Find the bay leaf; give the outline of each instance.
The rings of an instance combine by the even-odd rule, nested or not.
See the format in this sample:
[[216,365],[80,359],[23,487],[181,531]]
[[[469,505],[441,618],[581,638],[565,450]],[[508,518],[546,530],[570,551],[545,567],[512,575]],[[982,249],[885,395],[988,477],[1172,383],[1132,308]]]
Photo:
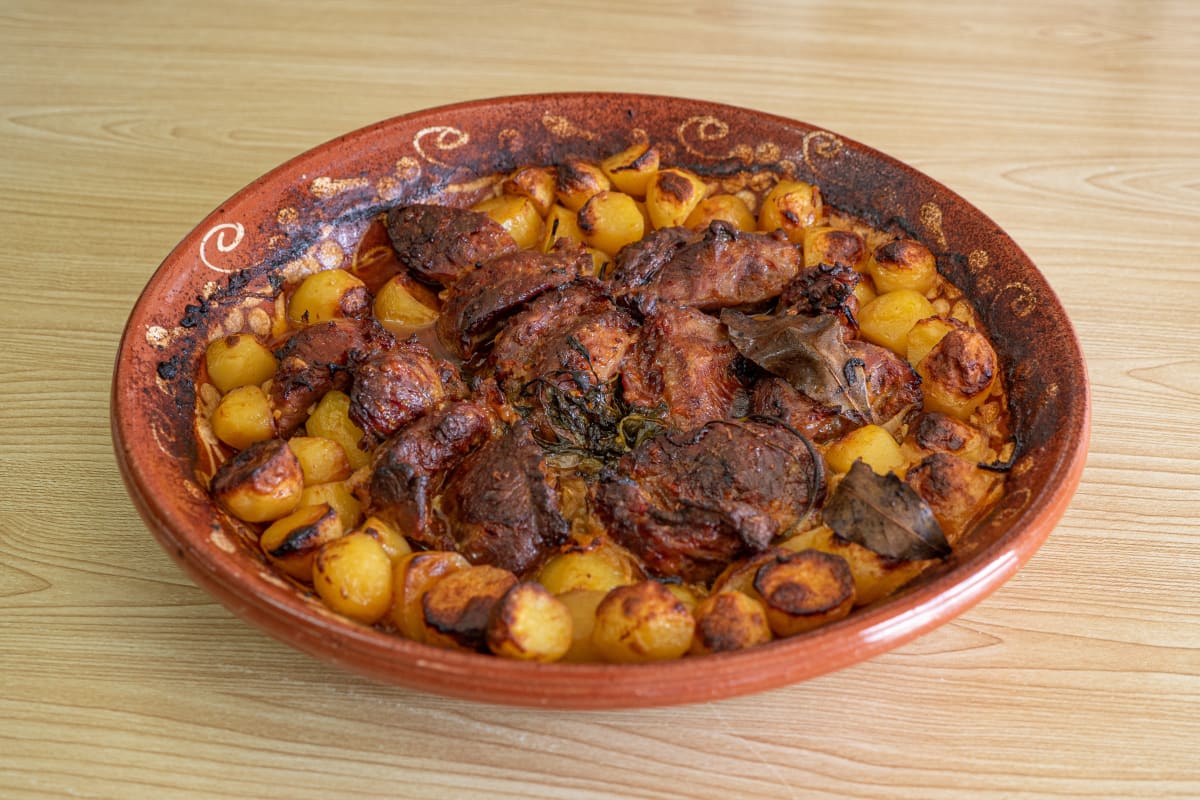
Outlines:
[[825,312],[814,316],[783,313],[765,316],[751,316],[726,308],[719,317],[729,331],[730,340],[743,356],[769,372],[782,378],[799,391],[818,403],[838,409],[855,419],[868,423],[878,423],[870,401],[864,363],[847,345],[839,315]]
[[824,520],[840,538],[856,543],[884,557],[902,561],[911,561],[946,557],[952,552],[942,529],[929,506],[910,486],[893,473],[878,475],[862,461],[858,459],[838,485],[823,511]]

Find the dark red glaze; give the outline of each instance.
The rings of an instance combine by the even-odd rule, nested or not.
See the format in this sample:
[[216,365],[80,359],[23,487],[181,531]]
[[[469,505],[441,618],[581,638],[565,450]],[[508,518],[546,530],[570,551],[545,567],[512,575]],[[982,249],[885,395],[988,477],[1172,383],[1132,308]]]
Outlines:
[[[376,679],[452,696],[499,703],[560,708],[616,708],[699,702],[779,687],[871,658],[955,617],[991,593],[1033,555],[1068,507],[1085,463],[1090,416],[1086,367],[1072,325],[1053,291],[1019,246],[980,211],[935,181],[896,160],[846,138],[787,118],[701,101],[638,95],[579,93],[490,99],[416,112],[348,134],[293,159],[231,197],[181,241],[152,277],[131,313],[115,363],[110,416],[117,459],[131,497],[151,532],[197,583],[246,620],[307,653]],[[484,188],[472,181],[525,164],[551,163],[572,155],[597,159],[632,143],[638,128],[661,148],[664,161],[714,177],[767,169],[820,183],[826,203],[918,239],[935,253],[939,269],[972,299],[994,342],[1009,389],[1018,450],[1003,499],[984,522],[966,535],[949,561],[901,593],[818,630],[748,650],[646,665],[536,664],[434,648],[341,619],[269,572],[245,527],[231,521],[196,483],[195,384],[205,346],[229,311],[251,293],[271,295],[286,267],[330,237],[350,246],[369,223],[390,207],[435,199],[454,186],[453,205],[467,206]]]

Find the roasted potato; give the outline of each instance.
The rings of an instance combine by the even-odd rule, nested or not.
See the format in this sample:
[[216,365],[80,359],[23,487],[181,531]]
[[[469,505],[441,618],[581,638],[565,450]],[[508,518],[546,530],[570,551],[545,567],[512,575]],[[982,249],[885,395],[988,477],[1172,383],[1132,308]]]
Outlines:
[[796,552],[782,553],[758,568],[754,580],[754,588],[764,605],[769,626],[776,636],[789,637],[810,630],[846,616],[853,607],[855,592],[853,575],[846,561],[840,557],[812,549]]
[[211,482],[210,490],[216,502],[235,517],[247,522],[265,522],[283,517],[298,507],[304,486],[304,479],[301,464],[294,453],[283,440],[272,439],[255,443],[219,466]]
[[425,593],[443,577],[471,565],[460,553],[445,551],[421,551],[402,556],[393,564],[393,598],[389,613],[392,622],[399,632],[408,638],[418,641],[425,641],[425,624],[422,600]]
[[515,171],[501,183],[501,190],[504,194],[523,196],[531,199],[539,216],[545,217],[553,204],[555,199],[556,177],[554,168],[543,166],[528,166]]
[[489,650],[494,654],[516,659],[549,662],[560,660],[570,649],[573,637],[571,612],[566,605],[538,583],[525,582],[512,585],[494,606],[487,626],[486,639]]
[[550,210],[545,221],[541,250],[545,252],[550,252],[558,240],[565,239],[575,242],[583,243],[584,235],[579,225],[577,212],[569,209],[562,205],[555,204]]
[[341,445],[352,469],[358,469],[370,463],[371,454],[361,446],[364,435],[364,431],[349,418],[350,397],[337,389],[326,393],[307,420],[305,427],[309,435],[331,439]]
[[599,604],[605,597],[607,592],[600,590],[577,589],[556,596],[570,612],[572,623],[572,641],[562,660],[570,662],[593,662],[601,660],[599,653],[592,641],[592,634],[595,626],[596,610]]
[[660,228],[683,225],[692,212],[705,197],[706,189],[704,182],[692,172],[677,167],[658,171],[650,180],[647,186],[645,204],[649,216],[655,228]]
[[591,197],[599,192],[612,189],[611,181],[598,165],[576,158],[568,157],[557,169],[555,196],[559,204],[577,213]]
[[854,579],[855,593],[854,605],[858,607],[870,604],[891,594],[917,576],[937,560],[901,561],[886,558],[860,545],[840,538],[827,526],[821,525],[791,537],[780,545],[783,549],[795,552],[811,549],[819,550],[843,558],[849,566]]
[[659,168],[660,156],[658,150],[647,143],[639,143],[601,161],[600,166],[604,173],[618,190],[638,198],[645,198],[647,185]]
[[370,516],[362,524],[359,529],[379,542],[393,564],[397,562],[404,556],[413,552],[410,544],[407,539],[388,523],[376,516]]
[[974,464],[947,453],[933,453],[910,469],[906,477],[909,484],[929,505],[951,546],[955,545],[982,511],[993,503],[1000,488],[1000,478],[996,473],[981,469]]
[[302,281],[290,298],[287,308],[287,319],[295,326],[305,326],[347,317],[360,317],[370,309],[370,293],[362,280],[343,269],[330,269],[311,274]]
[[877,290],[882,294],[900,289],[906,289],[925,294],[933,288],[938,276],[935,257],[923,244],[911,239],[895,239],[876,248],[867,263],[867,270],[873,279]]
[[804,228],[802,239],[803,265],[808,268],[816,267],[822,264],[833,266],[847,266],[862,271],[867,250],[864,240],[856,232],[825,226]]
[[507,591],[518,582],[516,576],[507,570],[488,565],[473,565],[452,572],[438,580],[424,595],[421,602],[425,627],[424,642],[442,647],[475,651],[484,650],[489,622],[493,608]]
[[323,545],[342,536],[344,529],[334,510],[326,504],[304,506],[271,524],[260,536],[259,545],[272,564],[292,578],[311,583],[314,558]]
[[849,432],[840,439],[830,444],[825,453],[825,460],[830,469],[838,473],[847,473],[856,460],[862,460],[876,473],[882,475],[892,472],[902,475],[905,459],[900,447],[890,432],[877,425],[864,425]]
[[690,653],[698,655],[742,649],[772,640],[772,632],[767,621],[766,612],[760,601],[740,591],[725,591],[711,595],[700,602],[693,612],[696,622]]
[[758,225],[760,230],[768,232],[782,229],[793,243],[802,244],[805,228],[823,224],[825,214],[819,188],[809,183],[791,180],[782,180],[765,197],[759,210]]
[[277,361],[272,352],[252,335],[241,333],[222,337],[210,342],[206,350],[205,359],[209,378],[221,393],[226,393],[241,386],[258,385],[271,378],[277,368]]
[[327,438],[315,436],[294,436],[288,440],[288,445],[299,460],[304,477],[305,485],[314,485],[344,480],[351,476],[352,470],[344,449],[335,441]]
[[604,660],[621,663],[646,662],[679,658],[690,648],[695,623],[686,606],[665,586],[657,581],[647,580],[633,585],[617,587],[608,593],[598,606],[592,636],[593,645]]
[[736,195],[728,194],[719,194],[705,198],[693,209],[684,222],[686,227],[696,230],[705,230],[712,221],[721,220],[729,223],[739,230],[755,231],[756,221],[746,202]]
[[981,430],[958,418],[937,412],[923,413],[911,426],[907,436],[901,446],[907,462],[914,464],[933,452],[945,452],[975,464],[986,461],[989,450],[988,438]]
[[431,325],[437,318],[439,312],[422,302],[411,290],[404,275],[395,275],[380,287],[374,301],[373,312],[376,319],[389,330],[400,335],[407,335],[418,329]]
[[221,399],[214,411],[210,420],[213,432],[221,441],[239,450],[245,449],[255,442],[271,439],[275,436],[276,426],[270,401],[264,390],[255,384],[233,389]]
[[570,544],[561,552],[548,559],[538,572],[537,580],[553,594],[559,594],[578,589],[596,589],[606,592],[618,586],[632,584],[640,578],[640,572],[628,552],[604,538],[598,537],[585,544]]
[[578,212],[578,224],[587,245],[609,256],[615,255],[621,248],[642,238],[644,233],[644,219],[635,201],[630,195],[619,192],[601,191],[590,197]]
[[999,374],[999,363],[994,350],[984,335],[959,323],[955,329],[944,336],[915,367],[921,378],[925,409],[947,414],[962,420],[968,420],[973,412],[987,399],[995,385]]
[[359,622],[373,624],[384,617],[391,603],[393,574],[392,564],[380,543],[365,532],[352,532],[320,546],[313,561],[311,580],[318,594],[329,608]]
[[909,333],[918,321],[937,314],[932,304],[919,292],[909,289],[899,289],[894,291],[880,294],[861,308],[858,317],[861,336],[868,341],[888,348],[902,357],[907,355]]
[[528,248],[535,246],[541,239],[543,224],[542,217],[534,200],[527,196],[508,194],[504,194],[481,201],[473,206],[473,210],[484,213],[507,230],[519,247]]
[[955,321],[939,316],[934,316],[917,321],[909,331],[906,338],[906,347],[905,358],[915,367],[940,341],[944,336],[956,327]]
[[300,505],[317,505],[325,502],[332,507],[337,514],[344,530],[349,530],[357,526],[362,518],[361,504],[354,495],[345,481],[333,481],[331,482],[306,486],[301,495]]

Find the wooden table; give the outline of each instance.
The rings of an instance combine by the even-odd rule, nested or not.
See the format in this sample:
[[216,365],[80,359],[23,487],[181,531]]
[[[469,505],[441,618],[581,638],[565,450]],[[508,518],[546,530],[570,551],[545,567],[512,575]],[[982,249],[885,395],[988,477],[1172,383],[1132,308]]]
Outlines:
[[[1200,390],[1200,4],[1177,2],[760,3],[438,4],[425,10],[387,2],[195,3],[6,1],[0,4],[0,606],[0,797],[289,797],[1193,798],[1200,795],[1200,438],[1194,421]],[[203,215],[266,169],[337,134],[404,111],[475,97],[558,89],[622,90],[702,97],[799,118],[870,144],[933,175],[981,207],[1025,247],[1060,294],[1084,342],[1094,387],[1094,433],[1084,482],[1060,527],[1016,579],[960,619],[874,661],[783,690],[705,705],[647,711],[566,713],[488,707],[373,684],[312,661],[245,625],[191,584],[144,530],[117,475],[107,422],[110,369],[125,316],[159,261]]]

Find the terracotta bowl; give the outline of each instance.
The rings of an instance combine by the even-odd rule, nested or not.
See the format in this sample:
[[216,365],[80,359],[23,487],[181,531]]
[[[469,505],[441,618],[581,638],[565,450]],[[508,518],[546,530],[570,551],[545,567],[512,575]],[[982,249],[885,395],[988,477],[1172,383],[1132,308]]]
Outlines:
[[[484,100],[412,113],[340,137],[289,161],[231,197],[182,240],[149,281],[128,320],[115,365],[111,419],[117,458],[129,492],[149,529],[195,581],[239,616],[303,651],[372,678],[445,695],[508,704],[565,708],[637,707],[703,701],[782,686],[868,659],[949,620],[990,594],[1031,556],[1063,514],[1083,469],[1089,428],[1089,392],[1081,348],[1059,300],[1024,252],[986,216],[939,183],[866,146],[807,124],[739,108],[676,98],[613,94],[556,94]],[[439,195],[477,192],[486,177],[525,164],[554,162],[569,154],[595,158],[618,151],[643,135],[663,148],[664,160],[715,177],[750,170],[788,171],[820,184],[827,203],[920,239],[936,253],[940,270],[972,298],[996,344],[1007,378],[1019,451],[1003,499],[946,564],[896,596],[815,632],[741,652],[648,665],[534,664],[436,649],[344,620],[272,572],[259,555],[250,532],[216,509],[196,474],[198,447],[193,428],[199,390],[194,380],[207,340],[262,323],[252,308],[291,270],[349,264],[364,227],[389,205]]]

